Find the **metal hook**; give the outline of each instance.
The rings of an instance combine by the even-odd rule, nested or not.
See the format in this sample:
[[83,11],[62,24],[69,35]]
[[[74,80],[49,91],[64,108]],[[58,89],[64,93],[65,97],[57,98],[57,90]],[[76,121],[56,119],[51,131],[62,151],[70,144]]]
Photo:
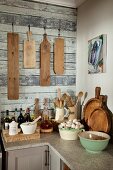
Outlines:
[[14,23],[12,21],[12,32],[14,32]]
[[61,20],[59,20],[59,25],[58,32],[58,36],[60,36],[61,26]]
[[44,26],[44,34],[46,34],[46,26]]
[[29,31],[30,33],[30,23],[28,26]]
[[59,27],[58,31],[58,35],[60,38],[60,31],[61,29]]

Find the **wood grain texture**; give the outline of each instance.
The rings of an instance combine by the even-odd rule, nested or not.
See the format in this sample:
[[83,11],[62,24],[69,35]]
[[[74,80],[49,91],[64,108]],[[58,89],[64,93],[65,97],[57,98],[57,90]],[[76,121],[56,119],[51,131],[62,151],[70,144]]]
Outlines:
[[[56,97],[57,93],[56,94],[56,89],[60,86],[62,92],[69,92],[73,95],[75,91],[76,87],[76,15],[77,17],[76,9],[63,7],[40,3],[16,0],[17,1],[11,0],[9,1],[5,0],[1,0],[0,3],[0,109],[3,110],[9,109],[10,110],[14,110],[16,106],[18,108],[22,107],[24,109],[29,106],[33,103],[35,98],[39,98],[39,104],[40,108],[43,108],[43,98],[45,97],[49,98],[50,103],[49,108],[53,107],[52,99]],[[7,100],[7,65],[8,64],[7,57],[7,32],[12,31],[11,23],[14,22],[14,31],[18,33],[20,38],[19,43],[19,100]],[[51,47],[50,58],[50,72],[51,78],[50,76],[51,81],[50,86],[39,86],[40,78],[40,44],[43,39],[43,29],[45,20],[47,23],[47,30],[46,30]],[[30,24],[33,33],[32,37],[35,41],[36,45],[36,68],[32,69],[27,69],[23,68],[23,44],[26,37],[26,32],[28,29],[28,24]],[[61,22],[61,35],[64,39],[64,72],[62,76],[55,75],[53,68],[53,64],[54,50],[53,46],[55,38],[57,38],[58,34],[59,22]]]
[[18,59],[19,53],[18,55],[19,47],[19,35],[15,33],[9,33],[7,34],[8,42],[7,46],[8,50],[8,99],[12,100],[16,99],[15,100],[19,99],[19,57]]
[[28,39],[26,40],[24,40],[24,68],[35,68],[36,66],[36,53],[35,42],[32,38],[31,35],[32,37],[32,32],[30,31],[31,32],[27,32]]
[[94,110],[93,111],[90,116],[88,120],[88,126],[92,129],[90,130],[97,131],[101,131],[106,133],[110,133],[109,132],[111,129],[111,123],[110,116],[108,110],[107,110],[104,108],[99,107]]
[[64,39],[60,37],[59,37],[55,39],[54,48],[54,70],[55,74],[60,75],[62,75],[64,72]]
[[40,49],[40,85],[43,86],[49,86],[50,84],[50,44],[47,38],[47,36],[45,33],[43,41],[41,44]]

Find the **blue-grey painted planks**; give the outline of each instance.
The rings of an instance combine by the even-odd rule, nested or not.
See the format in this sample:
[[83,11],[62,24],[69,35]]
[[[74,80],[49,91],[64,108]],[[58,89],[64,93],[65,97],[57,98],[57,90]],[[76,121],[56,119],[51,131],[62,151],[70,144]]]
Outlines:
[[[40,107],[43,107],[43,98],[46,97],[50,99],[50,107],[53,107],[52,99],[56,97],[57,93],[57,89],[60,85],[62,93],[67,92],[74,95],[76,84],[76,21],[77,13],[76,9],[70,8],[41,3],[31,2],[20,0],[15,0],[17,1],[12,0],[6,1],[8,0],[1,0],[0,3],[0,110],[7,110],[5,109],[13,110],[16,106],[17,108],[22,107],[24,109],[28,106],[34,103],[35,96],[40,99]],[[19,90],[20,92],[18,101],[15,100],[11,101],[7,99],[7,32],[12,31],[11,24],[13,21],[15,25],[14,30],[19,33],[20,38],[19,51],[19,70],[20,74],[19,83],[20,85]],[[43,87],[39,86],[40,68],[40,42],[42,41],[44,32],[43,27],[46,21],[46,23],[48,38],[51,44],[51,59],[50,57],[51,64],[50,68],[51,74],[51,83],[50,87]],[[37,64],[36,69],[23,69],[23,42],[26,37],[27,27],[29,23],[31,26],[31,30],[33,34],[33,38],[36,42],[36,60]],[[61,26],[61,34],[65,41],[65,52],[64,67],[65,65],[64,75],[60,76],[55,75],[53,71],[53,59],[54,53],[53,49],[54,41],[58,34],[59,22]]]

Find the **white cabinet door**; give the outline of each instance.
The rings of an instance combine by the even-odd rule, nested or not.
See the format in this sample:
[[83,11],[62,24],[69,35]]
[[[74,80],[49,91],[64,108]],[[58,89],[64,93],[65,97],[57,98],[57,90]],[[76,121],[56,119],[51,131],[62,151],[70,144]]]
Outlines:
[[48,146],[43,146],[41,147],[37,147],[24,149],[11,151],[8,152],[8,170],[47,170],[49,169],[47,161],[48,161],[47,155],[48,156],[46,153],[49,153],[47,152],[48,150]]
[[60,170],[61,169],[60,164],[60,160],[59,156],[55,153],[55,151],[50,148],[49,149],[49,170]]

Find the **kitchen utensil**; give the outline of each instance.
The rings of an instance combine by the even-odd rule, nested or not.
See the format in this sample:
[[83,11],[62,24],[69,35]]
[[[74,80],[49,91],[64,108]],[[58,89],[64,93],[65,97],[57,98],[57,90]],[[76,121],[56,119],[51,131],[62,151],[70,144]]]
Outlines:
[[99,99],[101,88],[100,87],[96,87],[95,90],[95,98],[90,98],[92,99],[88,100],[83,109],[83,113],[85,121],[86,122],[87,122],[89,117],[90,117],[90,115],[94,110],[95,109],[99,107],[101,107],[102,103],[102,101],[103,100]]
[[37,123],[33,124],[26,122],[24,124],[23,122],[20,126],[22,130],[23,134],[31,134],[35,133],[35,131],[37,127]]
[[93,110],[88,119],[88,125],[92,130],[97,131],[102,131],[108,133],[109,133],[109,132],[111,128],[111,119],[109,111],[105,106],[104,103],[104,96],[99,96],[102,97],[102,106],[97,108]]
[[34,124],[39,120],[41,119],[41,116],[37,117],[33,122],[28,122],[33,125]]
[[19,98],[19,35],[16,33],[14,33],[14,26],[12,22],[12,32],[8,33],[7,34],[7,45],[8,53],[7,51],[8,63],[8,99],[11,100],[18,100]]
[[40,46],[40,85],[43,86],[49,86],[50,84],[50,44],[47,38],[47,34],[45,32],[44,37],[44,38]]
[[41,116],[40,116],[37,118],[32,122],[26,122],[21,124],[20,126],[24,134],[31,134],[35,133],[36,127],[37,127],[37,123],[36,123],[40,118],[41,120]]
[[27,33],[27,40],[24,40],[24,68],[35,68],[36,66],[36,51],[35,44],[35,40],[32,39],[32,32],[30,30],[30,25],[27,27],[29,27],[29,31]]
[[27,141],[36,140],[40,138],[40,130],[38,127],[35,132],[36,133],[30,134],[24,134],[21,132],[15,135],[9,135],[9,134],[8,130],[4,130],[3,128],[2,133],[3,137],[6,143],[15,142]]
[[13,122],[9,123],[9,135],[17,135],[18,133],[18,123],[15,122],[15,121],[11,121]]
[[77,99],[75,106],[76,106],[78,102],[80,102],[83,95],[83,92],[81,90],[78,94]]
[[86,98],[87,98],[88,92],[85,92],[84,97],[84,98],[81,105],[83,106]]
[[109,142],[110,138],[111,137],[107,134],[102,132],[92,131],[84,131],[86,132],[81,132],[77,135],[79,136],[81,145],[89,152],[92,153],[98,153],[105,149],[107,146]]
[[[55,74],[60,75],[62,75],[64,72],[64,39],[60,37],[60,33],[59,34],[58,38],[55,39],[54,48],[54,70]],[[60,32],[60,28],[59,31]]]
[[34,110],[35,114],[38,114],[39,112],[39,98],[35,98],[35,102],[34,106],[35,104]]

